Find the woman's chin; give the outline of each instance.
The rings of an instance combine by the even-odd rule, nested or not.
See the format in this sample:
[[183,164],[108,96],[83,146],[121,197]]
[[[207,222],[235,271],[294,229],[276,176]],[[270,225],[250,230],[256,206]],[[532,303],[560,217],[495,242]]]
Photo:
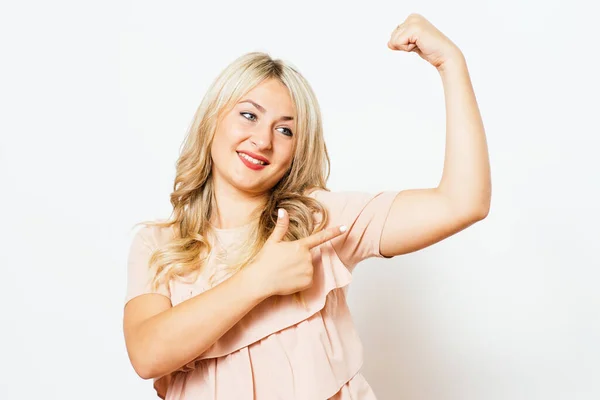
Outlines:
[[234,171],[234,174],[230,177],[232,185],[243,191],[255,193],[259,193],[268,191],[276,184],[277,180],[273,177],[263,171],[257,173],[254,171],[245,171],[243,169]]
[[265,184],[262,180],[250,179],[246,178],[246,179],[240,178],[242,179],[236,179],[233,183],[236,189],[241,191],[255,193],[259,193],[264,191],[268,189]]

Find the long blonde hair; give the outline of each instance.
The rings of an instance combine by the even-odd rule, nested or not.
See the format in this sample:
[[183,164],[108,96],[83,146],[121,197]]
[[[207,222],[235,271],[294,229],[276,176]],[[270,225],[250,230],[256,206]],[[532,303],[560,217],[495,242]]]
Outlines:
[[[208,236],[212,229],[209,220],[215,207],[213,189],[211,146],[217,125],[244,95],[266,79],[276,78],[287,87],[296,111],[297,121],[296,129],[297,143],[289,170],[271,190],[270,195],[263,209],[257,210],[256,221],[234,262],[228,265],[229,272],[234,273],[252,262],[275,227],[278,208],[285,208],[289,215],[289,228],[284,240],[296,240],[322,230],[327,222],[327,210],[315,199],[308,197],[307,193],[315,189],[330,190],[325,187],[330,171],[330,161],[323,135],[322,119],[319,105],[313,90],[303,76],[292,66],[263,52],[249,52],[237,58],[222,71],[209,88],[195,114],[181,149],[181,153],[176,165],[176,175],[170,199],[173,209],[170,219],[163,221],[146,221],[135,224],[153,225],[172,229],[174,234],[172,239],[153,253],[148,266],[153,270],[152,286],[155,291],[161,283],[201,272],[212,249]],[[317,223],[314,218],[315,211],[322,216]],[[210,280],[212,286],[214,274]],[[300,295],[297,299],[303,301]]]

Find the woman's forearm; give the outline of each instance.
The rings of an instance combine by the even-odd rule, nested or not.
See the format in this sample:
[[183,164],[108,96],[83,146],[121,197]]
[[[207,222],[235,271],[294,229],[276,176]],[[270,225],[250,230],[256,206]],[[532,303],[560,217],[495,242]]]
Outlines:
[[138,363],[136,370],[141,377],[147,379],[160,377],[176,370],[198,357],[231,328],[255,306],[269,296],[252,281],[253,276],[243,269],[220,284],[148,319],[140,324],[135,330],[132,350]]
[[438,69],[443,82],[446,111],[446,144],[443,174],[439,186],[439,190],[446,194],[461,211],[477,215],[486,215],[490,207],[491,191],[491,182],[489,158],[484,127],[470,78],[465,58],[462,53],[458,52],[455,57],[447,61]]

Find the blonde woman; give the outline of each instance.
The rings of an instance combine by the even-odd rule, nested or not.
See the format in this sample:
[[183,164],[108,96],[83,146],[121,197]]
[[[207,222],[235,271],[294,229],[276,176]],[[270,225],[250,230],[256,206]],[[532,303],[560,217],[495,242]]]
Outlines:
[[311,399],[376,399],[373,392],[361,373],[362,348],[346,303],[346,291],[357,263],[369,257],[391,257],[419,250],[445,238],[484,218],[489,211],[491,187],[486,138],[462,51],[423,17],[414,13],[392,32],[389,49],[416,53],[439,70],[444,85],[447,115],[447,143],[443,175],[438,188],[370,193],[351,191],[331,192],[326,186],[329,170],[329,158],[324,140],[318,102],[308,83],[295,68],[264,53],[248,53],[238,58],[217,77],[200,105],[181,151],[171,201],[174,211],[168,221],[147,221],[133,238],[128,259],[128,280],[123,332],[132,366],[142,379],[153,379],[158,396],[164,399],[240,400]]

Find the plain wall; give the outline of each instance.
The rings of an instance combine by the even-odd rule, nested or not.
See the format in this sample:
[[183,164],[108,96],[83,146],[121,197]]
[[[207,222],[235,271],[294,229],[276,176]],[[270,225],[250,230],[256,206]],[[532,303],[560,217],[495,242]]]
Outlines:
[[486,130],[492,166],[493,194],[491,211],[487,219],[432,247],[390,260],[369,259],[356,268],[348,299],[366,352],[363,373],[380,399],[441,400],[600,399],[600,264],[599,247],[600,205],[598,32],[591,7],[583,2],[454,1],[337,3],[323,2],[158,2],[136,1],[77,2],[13,2],[0,13],[2,56],[0,80],[0,157],[1,267],[0,392],[5,399],[155,399],[150,382],[139,379],[128,362],[121,326],[126,279],[126,257],[134,222],[168,216],[176,159],[189,123],[209,84],[228,63],[245,52],[259,50],[293,63],[308,78],[320,101],[332,164],[331,189],[375,191],[431,187],[437,185],[442,172],[445,140],[445,113],[442,82],[435,68],[414,54],[387,49],[391,32],[413,11],[423,15],[458,45],[465,55]]

